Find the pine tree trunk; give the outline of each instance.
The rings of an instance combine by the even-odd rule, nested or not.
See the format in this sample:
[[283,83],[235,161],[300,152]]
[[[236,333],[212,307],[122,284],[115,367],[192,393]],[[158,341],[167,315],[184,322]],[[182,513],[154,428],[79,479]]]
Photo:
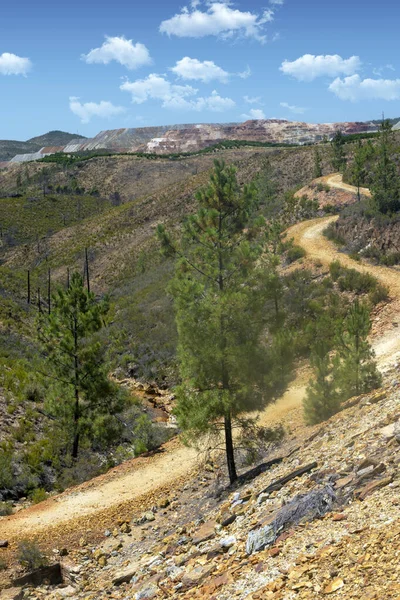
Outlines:
[[237,475],[235,463],[232,431],[231,414],[226,414],[224,420],[225,440],[225,444],[227,464],[230,482],[232,485],[237,479]]

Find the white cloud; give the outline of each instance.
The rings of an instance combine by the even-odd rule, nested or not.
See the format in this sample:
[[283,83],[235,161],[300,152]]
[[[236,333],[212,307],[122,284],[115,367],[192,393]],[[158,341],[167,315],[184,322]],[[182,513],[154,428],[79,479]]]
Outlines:
[[352,75],[361,67],[361,62],[359,57],[355,56],[345,59],[338,55],[321,55],[317,56],[309,54],[306,54],[296,60],[291,62],[286,59],[281,65],[280,70],[287,75],[290,75],[300,81],[305,81],[309,82],[318,77],[325,76],[334,78],[340,75]]
[[131,93],[133,103],[140,104],[152,99],[161,101],[163,108],[179,110],[201,111],[206,110],[217,112],[222,112],[230,109],[235,106],[235,102],[231,99],[221,97],[215,89],[209,97],[197,97],[198,90],[188,85],[183,86],[171,84],[163,75],[151,74],[147,78],[133,82],[126,81],[120,87],[121,90]]
[[270,0],[270,4],[273,5],[282,5],[284,4],[284,0]]
[[165,77],[155,74],[151,74],[146,78],[132,82],[126,81],[120,86],[121,91],[126,91],[132,94],[132,103],[141,104],[150,99],[157,99],[167,101],[175,97],[183,98],[196,95],[198,90],[188,85],[183,86],[171,84]]
[[336,96],[342,100],[349,100],[355,102],[362,100],[368,100],[379,99],[389,101],[400,99],[400,79],[373,79],[369,78],[362,80],[358,74],[343,79],[337,78],[330,84],[329,88]]
[[170,70],[173,72],[179,77],[186,80],[199,80],[205,83],[208,83],[214,80],[218,80],[223,82],[227,82],[230,74],[224,70],[212,61],[200,61],[197,59],[190,58],[186,56],[177,62],[175,66]]
[[0,55],[0,74],[5,75],[21,75],[26,76],[28,72],[31,68],[32,64],[29,58],[23,58],[11,53],[6,52]]
[[266,38],[263,26],[273,20],[274,10],[270,9],[264,11],[262,15],[232,8],[230,0],[210,1],[207,5],[206,10],[199,10],[200,1],[191,2],[191,8],[185,7],[178,13],[171,18],[162,22],[160,26],[160,32],[179,37],[187,37],[198,38],[211,35],[229,38],[239,34],[247,37],[254,38],[261,42],[265,42]]
[[383,73],[386,70],[395,71],[395,69],[393,65],[392,64],[388,64],[382,67],[376,68],[373,69],[373,74],[380,77]]
[[242,114],[242,118],[245,120],[262,120],[266,119],[266,117],[263,110],[261,109],[251,109],[248,114]]
[[251,104],[261,104],[261,97],[250,97],[246,95],[243,97],[246,103]]
[[248,78],[252,75],[252,72],[249,66],[247,66],[247,67],[244,71],[237,73],[237,76],[243,79],[247,79]]
[[286,102],[282,102],[281,101],[280,106],[289,110],[290,111],[295,114],[303,114],[306,110],[305,108],[296,106],[297,105],[290,105],[290,104]]
[[78,97],[70,97],[69,102],[70,110],[81,119],[82,123],[88,123],[92,117],[109,118],[122,113],[125,112],[125,108],[119,106],[115,106],[110,102],[106,101],[102,101],[99,103],[89,102],[84,104],[80,102]]
[[95,63],[108,64],[113,60],[130,69],[136,69],[142,66],[148,65],[152,63],[149,51],[145,45],[140,43],[133,44],[132,40],[128,40],[124,37],[112,37],[106,36],[106,40],[100,48],[92,49],[87,55],[83,54],[81,58],[89,64]]

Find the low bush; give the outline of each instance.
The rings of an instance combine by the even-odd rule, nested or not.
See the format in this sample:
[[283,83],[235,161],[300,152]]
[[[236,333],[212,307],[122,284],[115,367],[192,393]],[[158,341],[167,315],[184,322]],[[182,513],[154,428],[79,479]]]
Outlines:
[[34,570],[46,565],[48,561],[40,549],[37,543],[33,540],[25,539],[20,542],[18,546],[18,553],[17,557],[20,564],[29,570]]
[[41,488],[37,488],[32,491],[30,495],[30,499],[32,500],[33,504],[37,504],[47,499],[47,494],[45,489]]
[[323,231],[323,235],[330,241],[339,246],[344,246],[346,243],[345,239],[341,236],[338,233],[335,226],[335,223],[330,223],[327,228]]
[[374,291],[377,286],[377,279],[367,272],[360,272],[354,269],[344,269],[343,274],[338,278],[338,283],[340,291],[347,291],[354,292],[358,294],[368,293]]
[[378,285],[375,290],[371,291],[369,295],[369,299],[371,303],[371,304],[375,305],[380,303],[381,302],[387,302],[389,298],[389,293],[388,289],[384,286],[382,285]]
[[301,247],[300,246],[292,245],[288,250],[286,254],[286,257],[289,264],[290,264],[306,256],[306,251]]
[[0,502],[0,517],[3,516],[8,516],[12,514],[13,513],[12,504],[9,502]]

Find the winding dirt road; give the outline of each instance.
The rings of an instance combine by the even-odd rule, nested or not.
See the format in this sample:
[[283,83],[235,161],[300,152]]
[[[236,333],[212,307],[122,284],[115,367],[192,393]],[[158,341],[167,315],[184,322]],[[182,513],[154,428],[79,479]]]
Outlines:
[[[167,445],[164,452],[147,458],[140,458],[126,463],[102,476],[12,516],[0,519],[0,539],[16,540],[27,535],[37,535],[41,538],[54,534],[54,540],[67,532],[81,531],[88,526],[99,529],[105,521],[102,516],[121,515],[127,511],[143,509],[155,493],[162,493],[162,488],[178,488],[197,466],[197,456],[195,451],[182,446],[175,440]],[[393,301],[385,307],[380,322],[374,322],[375,336],[374,346],[381,369],[400,356],[400,337],[397,330],[393,325],[394,315],[399,314],[400,294],[400,272],[394,269],[357,263],[338,251],[322,234],[325,227],[337,217],[327,217],[297,224],[288,231],[288,236],[294,238],[295,242],[306,250],[308,259],[317,260],[327,265],[337,258],[346,266],[371,273],[389,288]],[[283,397],[261,415],[261,422],[268,423],[275,422],[300,405],[304,396],[307,374],[303,372]],[[340,175],[336,174],[323,179],[330,185],[355,192],[355,188],[342,183]]]

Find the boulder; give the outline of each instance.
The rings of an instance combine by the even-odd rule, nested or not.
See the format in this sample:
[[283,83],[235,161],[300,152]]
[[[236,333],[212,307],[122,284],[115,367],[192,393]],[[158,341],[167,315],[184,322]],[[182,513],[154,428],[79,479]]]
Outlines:
[[13,581],[13,585],[23,587],[21,586],[28,585],[39,586],[45,583],[52,585],[58,585],[63,583],[63,578],[62,569],[60,563],[56,563],[49,566],[45,566],[38,569],[18,578]]
[[136,562],[128,565],[123,569],[115,573],[112,582],[115,585],[120,585],[123,583],[131,582],[129,581],[134,577],[137,572],[139,566]]

